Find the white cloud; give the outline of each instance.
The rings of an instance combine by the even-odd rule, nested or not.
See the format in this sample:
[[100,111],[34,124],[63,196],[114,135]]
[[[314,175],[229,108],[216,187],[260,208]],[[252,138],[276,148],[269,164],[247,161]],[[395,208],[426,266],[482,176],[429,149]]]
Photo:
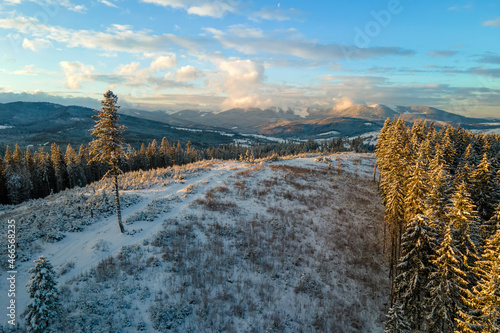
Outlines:
[[100,0],[98,1],[105,5],[109,7],[116,8],[118,8],[118,6],[110,1],[106,0]]
[[50,15],[56,15],[59,6],[66,8],[68,10],[80,13],[85,13],[87,9],[85,5],[77,5],[73,3],[69,0],[6,0],[6,5],[18,5],[24,2],[32,2],[38,4],[43,8],[48,10],[45,11]]
[[68,8],[69,10],[80,13],[85,13],[87,9],[86,8],[84,5],[77,5],[69,7]]
[[228,97],[223,105],[226,107],[237,107],[260,106],[266,103],[259,98],[259,86],[263,83],[264,77],[264,67],[261,65],[251,60],[245,59],[231,58],[229,59],[220,61],[218,64],[218,68],[222,73],[224,81],[224,90]]
[[229,30],[231,34],[240,38],[263,38],[264,36],[263,31],[259,28],[246,28],[245,26],[241,25],[234,25],[236,26],[231,26]]
[[125,64],[119,65],[119,66],[117,70],[115,70],[115,74],[122,76],[127,76],[131,75],[136,72],[140,67],[140,63],[138,62],[133,62],[129,64]]
[[215,18],[220,18],[224,16],[228,12],[233,13],[236,9],[231,5],[227,3],[220,1],[215,1],[213,2],[208,2],[203,4],[199,6],[192,6],[187,10],[189,14],[195,14],[201,16],[207,16]]
[[180,8],[186,10],[190,14],[201,16],[206,16],[215,18],[219,18],[223,17],[227,13],[235,13],[238,1],[232,0],[225,0],[227,1],[218,0],[213,1],[201,0],[142,0],[143,2],[150,3],[162,6],[176,8]]
[[356,100],[352,98],[346,96],[342,96],[337,98],[332,98],[332,101],[336,104],[333,106],[333,110],[340,111],[357,104],[364,104],[364,102],[359,100]]
[[15,30],[26,35],[30,35],[34,38],[42,38],[66,44],[68,48],[78,47],[82,47],[90,49],[99,49],[109,52],[144,53],[155,53],[164,52],[165,48],[173,44],[188,50],[199,50],[204,44],[213,43],[213,40],[195,39],[186,38],[170,34],[152,35],[147,31],[134,31],[129,25],[113,25],[104,32],[89,30],[75,30],[57,26],[46,25],[34,18],[26,17],[18,17],[14,18],[0,19],[0,28]]
[[38,50],[47,48],[53,45],[52,44],[51,42],[47,40],[42,38],[38,38],[31,40],[24,38],[22,45],[23,49],[29,49],[33,51],[38,51]]
[[389,55],[407,56],[414,55],[414,51],[397,47],[373,47],[359,48],[347,45],[331,44],[320,44],[316,41],[290,35],[293,31],[288,31],[286,36],[272,34],[264,37],[259,29],[234,29],[232,36],[223,36],[219,35],[214,38],[200,38],[194,39],[171,34],[153,35],[148,31],[135,31],[128,25],[112,25],[104,32],[89,30],[74,30],[57,26],[46,25],[33,18],[17,17],[6,19],[0,19],[0,28],[11,29],[27,35],[31,35],[31,39],[40,38],[66,44],[68,48],[79,47],[103,50],[109,53],[114,52],[162,54],[173,45],[195,54],[206,48],[230,48],[245,54],[274,54],[305,59],[309,61],[320,61],[331,63],[339,59],[364,59]]
[[91,76],[95,69],[92,65],[85,65],[79,62],[75,62],[61,61],[60,65],[65,75],[68,88],[72,89],[76,89],[80,88],[80,81],[87,80],[91,79]]
[[141,0],[146,3],[150,3],[158,5],[167,7],[169,6],[175,8],[185,8],[186,4],[187,1],[179,0]]
[[252,13],[248,18],[253,21],[268,20],[285,21],[293,19],[297,19],[301,17],[302,13],[298,10],[293,8],[289,9],[283,9],[279,7],[275,8],[271,7],[263,7],[260,11]]
[[38,74],[33,70],[35,66],[36,65],[26,65],[22,70],[14,71],[13,73],[17,75],[24,75],[31,76],[35,76]]
[[500,17],[498,17],[495,19],[483,22],[483,26],[490,26],[495,27],[500,26]]
[[184,81],[193,80],[197,79],[200,75],[199,71],[196,67],[189,65],[181,67],[176,73],[175,76],[176,81]]
[[175,67],[177,62],[176,61],[176,57],[177,56],[174,55],[170,56],[162,56],[158,57],[150,64],[150,68],[153,72],[162,70],[168,68]]
[[222,31],[214,28],[208,27],[204,28],[201,29],[215,36],[222,36],[226,34]]
[[119,65],[117,69],[113,73],[113,75],[103,78],[109,82],[120,82],[124,84],[137,87],[139,86],[146,85],[151,76],[151,72],[149,68],[141,68],[140,62],[131,62],[133,63]]
[[245,54],[257,54],[262,53],[283,55],[312,60],[332,62],[341,59],[357,60],[358,59],[365,59],[390,55],[409,56],[415,53],[413,50],[405,49],[398,47],[365,47],[361,48],[348,45],[332,44],[320,44],[316,41],[299,38],[285,39],[269,37],[256,39],[257,38],[243,38],[235,36],[229,37],[220,37],[216,39],[225,47],[234,49]]

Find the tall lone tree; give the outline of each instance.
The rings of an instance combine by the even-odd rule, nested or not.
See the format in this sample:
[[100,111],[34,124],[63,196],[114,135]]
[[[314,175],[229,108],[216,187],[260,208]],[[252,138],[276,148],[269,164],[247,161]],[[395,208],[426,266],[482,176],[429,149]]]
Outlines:
[[90,130],[92,135],[96,137],[90,144],[90,162],[100,162],[104,164],[108,164],[111,168],[103,178],[109,176],[113,178],[115,193],[117,215],[120,232],[123,233],[124,229],[121,218],[121,212],[118,185],[118,176],[121,171],[119,168],[120,159],[124,157],[124,141],[121,134],[125,130],[125,126],[118,126],[119,115],[117,113],[119,106],[116,105],[118,98],[112,91],[108,90],[104,95],[104,100],[101,101],[101,110],[96,111],[98,114],[93,116],[97,118],[94,128]]
[[56,331],[51,329],[59,320],[61,309],[58,292],[55,279],[55,273],[52,264],[42,256],[39,260],[35,260],[36,265],[28,271],[32,274],[26,286],[31,299],[27,307],[27,313],[25,317],[28,332],[34,332],[38,333]]

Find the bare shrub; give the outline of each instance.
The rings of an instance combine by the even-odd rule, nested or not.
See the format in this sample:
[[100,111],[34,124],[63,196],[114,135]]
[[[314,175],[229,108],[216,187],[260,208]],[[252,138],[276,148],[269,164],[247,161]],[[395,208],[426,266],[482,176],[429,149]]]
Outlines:
[[108,258],[101,260],[98,264],[96,268],[96,281],[101,282],[116,277],[118,272],[115,259],[112,257],[108,257]]

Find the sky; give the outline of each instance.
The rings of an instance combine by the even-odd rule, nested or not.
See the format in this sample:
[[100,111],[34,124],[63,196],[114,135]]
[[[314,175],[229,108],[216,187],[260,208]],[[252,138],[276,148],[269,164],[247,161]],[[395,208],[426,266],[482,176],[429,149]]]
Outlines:
[[236,107],[277,107],[303,110],[308,107],[326,107],[341,109],[354,104],[425,105],[468,116],[500,116],[500,5],[499,1],[361,0],[348,1],[262,0],[110,0],[5,0],[0,3],[0,103],[14,100],[43,101],[82,105],[96,103],[109,88],[118,96],[121,107],[173,111],[185,109],[224,110]]

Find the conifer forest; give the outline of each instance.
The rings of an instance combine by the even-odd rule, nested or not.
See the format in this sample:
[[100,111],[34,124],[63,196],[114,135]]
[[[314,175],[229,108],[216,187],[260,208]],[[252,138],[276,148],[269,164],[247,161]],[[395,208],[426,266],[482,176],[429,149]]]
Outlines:
[[[41,147],[34,151],[32,147],[28,147],[23,152],[17,144],[13,151],[8,145],[2,159],[0,155],[0,204],[17,204],[29,199],[43,198],[50,194],[78,186],[82,187],[100,179],[108,172],[109,168],[105,163],[91,160],[89,146],[81,145],[77,151],[69,144],[63,149],[58,145],[54,143],[50,145],[50,153]],[[350,140],[340,138],[320,143],[310,140],[300,143],[287,142],[281,143],[256,145],[248,147],[235,144],[200,148],[193,147],[188,141],[187,146],[181,146],[180,142],[174,143],[163,138],[159,145],[155,139],[146,145],[142,144],[138,150],[130,146],[126,147],[124,158],[120,160],[120,169],[124,172],[141,170],[145,171],[162,167],[163,168],[175,165],[183,165],[198,161],[212,159],[252,161],[262,157],[295,155],[308,152],[340,152],[348,150],[354,150],[360,152],[371,151],[374,147],[363,143],[363,139],[357,138]]]
[[380,188],[385,208],[385,232],[390,258],[391,304],[384,332],[500,332],[500,135],[475,134],[461,128],[445,127],[438,131],[432,124],[417,122],[410,128],[401,119],[387,120],[379,138],[376,153],[378,158],[377,165],[380,170]]

